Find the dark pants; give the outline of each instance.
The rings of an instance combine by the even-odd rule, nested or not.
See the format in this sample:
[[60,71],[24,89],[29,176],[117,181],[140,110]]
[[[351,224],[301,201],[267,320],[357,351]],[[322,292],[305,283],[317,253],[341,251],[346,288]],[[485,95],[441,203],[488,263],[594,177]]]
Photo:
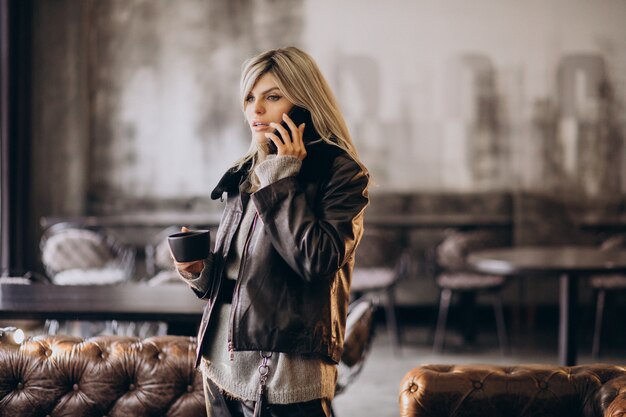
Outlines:
[[[212,382],[208,379],[204,377],[204,385],[205,397],[207,404],[207,412],[209,417],[252,417],[255,403],[251,401],[242,401],[230,398],[224,395],[220,389]],[[331,402],[327,399],[317,399],[308,402],[289,404],[269,404],[264,416],[269,417],[331,417]]]

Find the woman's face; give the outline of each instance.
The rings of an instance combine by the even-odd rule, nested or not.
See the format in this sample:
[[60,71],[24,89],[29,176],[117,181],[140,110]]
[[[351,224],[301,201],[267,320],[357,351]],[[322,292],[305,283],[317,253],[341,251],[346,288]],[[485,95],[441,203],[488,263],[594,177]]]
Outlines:
[[286,98],[280,90],[272,74],[266,73],[257,80],[246,99],[244,112],[252,133],[253,139],[261,144],[266,144],[268,140],[265,136],[265,133],[272,133],[275,129],[268,124],[272,122],[279,124],[282,122],[282,115],[290,111],[294,104]]

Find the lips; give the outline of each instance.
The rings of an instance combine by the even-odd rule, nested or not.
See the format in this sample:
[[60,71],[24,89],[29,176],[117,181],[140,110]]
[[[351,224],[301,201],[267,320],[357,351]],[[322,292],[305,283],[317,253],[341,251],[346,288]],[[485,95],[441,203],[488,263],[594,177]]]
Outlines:
[[269,128],[269,123],[265,123],[258,121],[254,121],[251,123],[251,127],[255,130],[263,130]]

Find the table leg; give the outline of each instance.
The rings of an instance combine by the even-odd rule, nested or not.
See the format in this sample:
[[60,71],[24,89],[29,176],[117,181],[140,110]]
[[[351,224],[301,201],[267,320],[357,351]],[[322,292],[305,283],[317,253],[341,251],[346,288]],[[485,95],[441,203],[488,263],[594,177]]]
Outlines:
[[575,275],[562,274],[560,278],[560,286],[559,303],[560,307],[559,338],[559,363],[564,366],[571,366],[576,365],[577,360],[576,313],[577,315],[578,285],[578,281]]

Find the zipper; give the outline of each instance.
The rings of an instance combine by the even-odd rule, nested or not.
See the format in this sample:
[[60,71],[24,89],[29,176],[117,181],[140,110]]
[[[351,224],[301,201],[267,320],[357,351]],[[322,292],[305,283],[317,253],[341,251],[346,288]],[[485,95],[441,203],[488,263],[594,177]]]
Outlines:
[[229,338],[228,344],[229,360],[232,362],[234,359],[234,350],[232,340],[231,342]]
[[244,248],[241,256],[240,265],[233,295],[230,314],[230,319],[231,325],[229,329],[228,344],[229,357],[230,361],[234,361],[234,346],[233,342],[234,326],[234,319],[239,289],[241,285],[241,278],[243,274],[244,266],[247,255],[249,244],[258,219],[258,212],[255,211],[254,217],[244,244]]

